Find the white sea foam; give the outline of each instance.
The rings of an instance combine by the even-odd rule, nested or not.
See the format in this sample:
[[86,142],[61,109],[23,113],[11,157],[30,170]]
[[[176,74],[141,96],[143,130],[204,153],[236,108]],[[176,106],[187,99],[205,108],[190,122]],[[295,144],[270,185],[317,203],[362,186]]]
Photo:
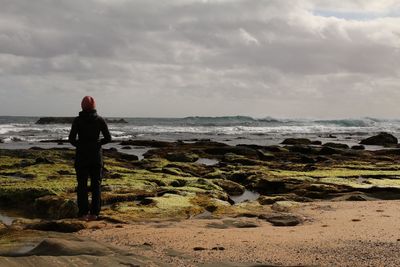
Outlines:
[[[285,120],[272,118],[256,119],[248,117],[238,116],[233,117],[191,117],[180,119],[140,118],[134,118],[128,119],[128,124],[110,124],[110,130],[114,139],[119,140],[133,138],[172,139],[199,138],[211,138],[228,139],[234,136],[249,140],[265,138],[276,139],[284,136],[341,134],[353,136],[358,135],[365,135],[384,131],[392,133],[396,135],[400,135],[400,120],[383,120],[370,118],[350,120],[318,120],[300,119],[296,120],[290,119]],[[14,136],[29,142],[36,142],[41,140],[54,139],[66,139],[70,129],[70,125],[63,124],[47,125],[39,125],[35,124],[35,119],[25,119],[18,118],[0,117],[0,138],[8,142],[12,142]]]

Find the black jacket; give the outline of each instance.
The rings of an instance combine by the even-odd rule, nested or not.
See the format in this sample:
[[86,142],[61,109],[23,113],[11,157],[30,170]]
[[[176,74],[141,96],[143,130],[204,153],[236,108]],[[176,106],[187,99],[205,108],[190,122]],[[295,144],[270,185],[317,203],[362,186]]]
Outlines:
[[[101,116],[98,116],[96,110],[94,110],[89,112],[83,111],[79,113],[79,116],[74,119],[69,136],[69,142],[76,147],[75,167],[92,166],[102,166],[103,164],[102,153],[101,146],[110,142],[111,142],[111,136],[105,121]],[[101,132],[104,138],[100,139],[100,134]]]

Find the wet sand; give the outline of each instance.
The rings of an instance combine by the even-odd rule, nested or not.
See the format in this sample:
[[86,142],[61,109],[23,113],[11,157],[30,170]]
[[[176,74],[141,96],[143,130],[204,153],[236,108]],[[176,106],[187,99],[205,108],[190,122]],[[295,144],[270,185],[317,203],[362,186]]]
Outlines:
[[[223,263],[233,263],[233,267],[245,262],[244,266],[254,264],[317,266],[400,266],[400,208],[400,201],[370,201],[348,202],[317,202],[304,204],[292,213],[302,215],[306,219],[303,225],[292,227],[275,227],[265,221],[254,218],[193,219],[177,222],[142,223],[116,226],[108,226],[98,229],[84,230],[79,234],[116,245],[140,255],[158,259],[173,266],[201,266],[206,263],[221,267]],[[252,228],[233,228],[219,229],[211,226],[218,224],[229,224],[233,221],[242,221],[259,226]]]

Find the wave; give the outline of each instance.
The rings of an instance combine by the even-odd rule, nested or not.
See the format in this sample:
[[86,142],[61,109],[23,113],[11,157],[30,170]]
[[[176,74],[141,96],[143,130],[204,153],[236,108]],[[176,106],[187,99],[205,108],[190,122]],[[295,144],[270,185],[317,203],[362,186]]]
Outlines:
[[[159,137],[177,135],[206,135],[211,138],[214,135],[239,135],[243,136],[262,135],[296,135],[307,134],[344,133],[353,134],[364,133],[362,134],[384,131],[395,133],[400,133],[400,120],[377,119],[373,118],[349,119],[322,120],[312,119],[281,119],[270,117],[256,118],[245,116],[203,117],[192,116],[183,118],[125,118],[129,123],[121,125],[111,124],[109,126],[113,136],[116,140],[146,135]],[[27,118],[0,117],[0,139],[7,142],[15,142],[19,140],[34,141],[50,139],[66,139],[71,125],[35,125],[36,119],[31,117]]]

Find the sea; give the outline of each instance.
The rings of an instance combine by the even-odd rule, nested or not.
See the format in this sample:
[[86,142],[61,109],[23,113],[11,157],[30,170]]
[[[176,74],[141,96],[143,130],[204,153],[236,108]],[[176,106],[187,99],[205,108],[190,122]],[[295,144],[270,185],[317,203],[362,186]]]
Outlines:
[[[209,140],[226,143],[232,145],[242,144],[275,145],[280,143],[286,138],[298,138],[302,137],[325,142],[335,142],[353,145],[357,144],[364,138],[380,132],[388,132],[400,137],[400,120],[370,118],[330,120],[308,119],[280,119],[271,117],[261,118],[254,118],[246,116],[228,116],[224,117],[196,117],[174,118],[123,118],[129,123],[119,124],[108,124],[114,141],[137,139],[192,142],[200,140]],[[69,146],[68,144],[46,143],[41,141],[67,138],[71,126],[67,124],[58,124],[42,125],[36,124],[39,117],[0,116],[0,148],[28,148],[34,146],[40,146],[45,148],[59,146]],[[117,142],[108,146],[118,146]]]

